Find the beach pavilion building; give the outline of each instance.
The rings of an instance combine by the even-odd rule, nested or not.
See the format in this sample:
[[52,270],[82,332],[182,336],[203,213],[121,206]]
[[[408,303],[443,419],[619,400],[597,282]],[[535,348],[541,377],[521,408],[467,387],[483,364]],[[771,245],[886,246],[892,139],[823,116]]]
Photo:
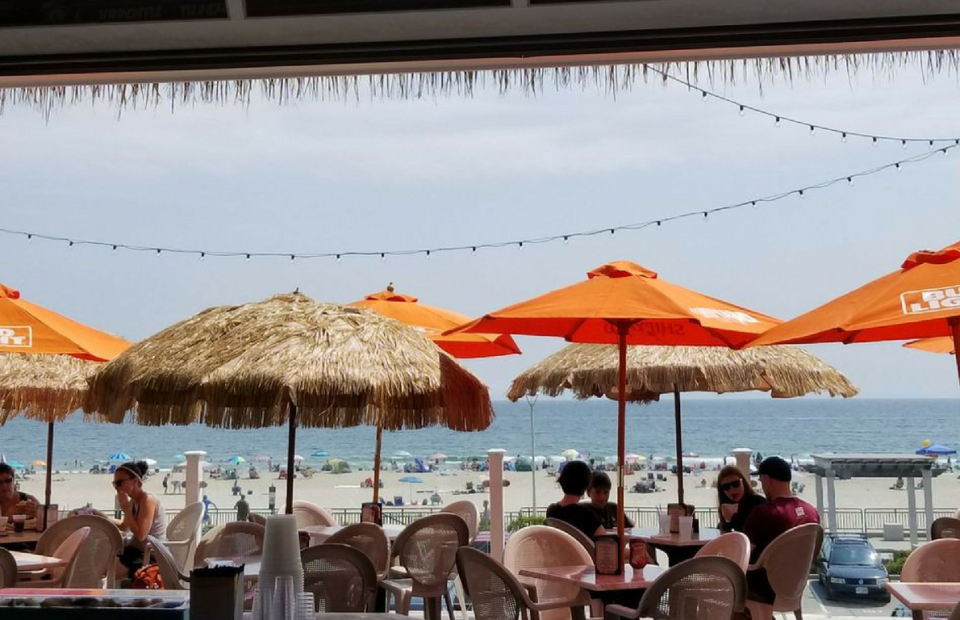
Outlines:
[[[918,477],[922,482],[924,505],[925,527],[928,531],[934,519],[932,488],[932,478],[945,471],[934,467],[936,461],[928,457],[914,454],[902,455],[860,454],[824,454],[812,456],[815,465],[806,468],[815,475],[816,507],[822,518],[826,513],[825,528],[829,533],[838,533],[838,521],[835,483],[837,479],[864,478],[901,478],[906,481],[907,513],[911,545],[916,546],[918,542],[918,516],[916,502],[915,481]],[[826,480],[826,505],[824,501],[824,480]]]

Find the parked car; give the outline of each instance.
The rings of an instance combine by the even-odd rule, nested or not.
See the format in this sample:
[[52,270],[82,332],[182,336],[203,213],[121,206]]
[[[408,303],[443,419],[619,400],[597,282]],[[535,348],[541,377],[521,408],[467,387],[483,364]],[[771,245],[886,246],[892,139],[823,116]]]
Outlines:
[[827,600],[845,596],[864,598],[872,597],[889,601],[891,597],[884,587],[890,577],[869,540],[862,536],[848,535],[830,535],[825,538],[818,561],[818,576]]

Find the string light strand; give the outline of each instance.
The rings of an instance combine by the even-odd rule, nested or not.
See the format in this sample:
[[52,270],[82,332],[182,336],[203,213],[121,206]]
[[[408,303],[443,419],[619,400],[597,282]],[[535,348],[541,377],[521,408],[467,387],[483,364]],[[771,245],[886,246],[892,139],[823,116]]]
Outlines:
[[891,169],[900,170],[905,166],[920,163],[939,155],[945,155],[959,147],[955,143],[893,162],[857,172],[842,175],[829,180],[781,192],[707,209],[700,209],[629,224],[563,233],[538,237],[483,243],[412,249],[384,250],[345,250],[315,253],[239,251],[224,251],[126,244],[115,241],[103,241],[75,238],[0,227],[0,234],[24,237],[29,243],[38,240],[64,243],[71,248],[83,246],[140,252],[176,254],[197,256],[202,260],[209,257],[230,258],[240,257],[248,262],[254,258],[283,258],[291,262],[301,259],[315,259],[334,258],[338,263],[345,257],[380,257],[383,261],[388,256],[436,255],[440,253],[465,252],[476,254],[478,250],[497,249],[511,247],[522,249],[526,246],[561,241],[566,245],[571,239],[592,237],[600,235],[610,236],[621,231],[636,231],[651,227],[659,228],[666,224],[692,218],[705,219],[712,215],[749,207],[753,209],[791,197],[803,198],[812,191],[822,190],[843,183],[852,185],[854,179],[872,176]]
[[927,143],[931,148],[946,143],[951,143],[955,146],[960,145],[960,137],[912,137],[864,133],[823,125],[786,116],[743,103],[705,89],[693,83],[673,75],[663,70],[647,65],[645,69],[660,76],[666,81],[671,81],[699,94],[703,102],[711,98],[737,107],[740,116],[744,116],[748,112],[758,114],[773,119],[775,126],[779,127],[783,123],[791,124],[805,128],[812,135],[822,132],[838,135],[843,143],[847,142],[849,138],[860,138],[869,140],[874,144],[881,142],[894,142],[899,143],[904,147],[911,143]]

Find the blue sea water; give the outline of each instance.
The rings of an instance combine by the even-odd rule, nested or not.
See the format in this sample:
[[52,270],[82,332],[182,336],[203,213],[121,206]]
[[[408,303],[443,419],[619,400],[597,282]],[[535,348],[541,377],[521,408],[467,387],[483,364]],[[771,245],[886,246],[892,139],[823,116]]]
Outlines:
[[[960,438],[960,400],[829,399],[817,398],[784,400],[717,397],[683,401],[683,448],[707,456],[723,456],[735,447],[748,447],[766,454],[801,455],[827,451],[848,452],[911,452],[928,439],[956,447]],[[234,456],[268,455],[280,460],[286,453],[287,429],[225,430],[194,426],[143,427],[130,424],[115,425],[85,422],[79,414],[56,426],[55,467],[73,469],[78,459],[87,466],[120,450],[138,458],[155,458],[161,467],[172,465],[184,450],[206,450],[210,461],[222,461]],[[461,433],[439,428],[384,433],[384,456],[403,450],[426,458],[439,451],[451,457],[482,457],[489,448],[505,448],[508,454],[530,454],[530,410],[527,403],[494,402],[497,418],[484,432]],[[569,401],[542,398],[535,404],[537,455],[555,455],[570,447],[598,458],[616,454],[616,403],[607,400]],[[669,456],[674,450],[673,398],[666,397],[659,403],[627,407],[627,451],[647,455]],[[371,426],[336,430],[300,428],[297,438],[297,452],[317,463],[326,458],[310,459],[311,452],[322,450],[359,466],[369,465],[373,458],[375,431]],[[0,428],[0,451],[8,459],[25,463],[44,458],[47,425],[17,418]]]

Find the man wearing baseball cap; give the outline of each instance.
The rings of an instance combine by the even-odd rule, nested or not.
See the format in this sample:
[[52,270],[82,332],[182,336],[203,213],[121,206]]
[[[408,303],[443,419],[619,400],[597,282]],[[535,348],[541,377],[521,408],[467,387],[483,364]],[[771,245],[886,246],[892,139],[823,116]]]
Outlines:
[[[792,473],[790,464],[780,457],[770,456],[762,461],[758,469],[760,481],[767,502],[757,506],[752,510],[744,525],[743,533],[750,539],[752,545],[751,562],[755,562],[763,550],[780,535],[796,526],[812,523],[820,523],[819,514],[812,505],[794,496],[790,487]],[[761,569],[747,572],[749,594],[749,598],[763,603],[772,603],[775,596],[767,581],[765,571]]]

